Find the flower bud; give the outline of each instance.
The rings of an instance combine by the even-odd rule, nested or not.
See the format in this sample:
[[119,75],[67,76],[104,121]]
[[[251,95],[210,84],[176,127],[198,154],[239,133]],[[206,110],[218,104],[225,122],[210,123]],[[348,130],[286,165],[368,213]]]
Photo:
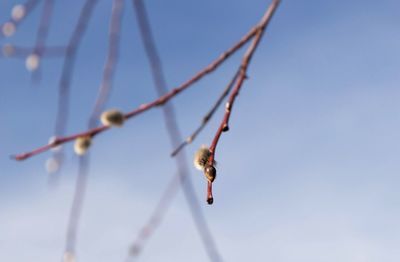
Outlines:
[[124,114],[120,111],[115,109],[111,109],[113,110],[110,110],[103,112],[100,118],[101,121],[103,125],[108,126],[115,126],[120,127],[124,124],[125,118]]
[[82,136],[84,137],[79,137],[75,140],[74,149],[74,150],[76,154],[81,156],[84,155],[90,146],[92,142],[91,137],[89,136]]
[[214,166],[206,165],[206,167],[204,169],[204,174],[208,181],[213,182],[215,180],[216,176],[216,170]]

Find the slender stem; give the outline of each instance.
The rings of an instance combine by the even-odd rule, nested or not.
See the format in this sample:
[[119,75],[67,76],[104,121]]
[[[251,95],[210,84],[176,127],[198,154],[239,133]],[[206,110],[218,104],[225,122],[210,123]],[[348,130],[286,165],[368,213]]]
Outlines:
[[213,116],[225,98],[227,96],[234,85],[239,74],[239,70],[238,70],[235,75],[224,89],[217,100],[212,107],[203,118],[201,123],[192,134],[185,139],[171,154],[172,157],[176,156],[183,148],[193,142],[197,136],[204,128]]
[[[234,103],[239,93],[244,82],[247,78],[247,70],[253,56],[270,21],[272,17],[280,2],[280,0],[273,0],[273,1],[267,10],[257,28],[256,34],[251,44],[244,55],[242,61],[239,76],[235,86],[229,98],[225,108],[225,113],[220,125],[215,135],[211,145],[209,149],[211,153],[208,162],[211,166],[214,162],[216,148],[220,139],[222,132],[229,130],[229,121]],[[208,183],[208,188],[209,196],[212,196],[212,183]]]

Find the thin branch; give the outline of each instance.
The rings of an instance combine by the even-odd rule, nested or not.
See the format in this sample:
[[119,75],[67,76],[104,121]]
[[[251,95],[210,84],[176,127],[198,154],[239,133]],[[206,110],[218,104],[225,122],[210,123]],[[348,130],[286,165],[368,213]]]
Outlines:
[[[177,170],[179,179],[173,178],[166,191],[169,195],[166,199],[164,195],[160,202],[163,206],[157,206],[152,216],[142,229],[140,234],[132,246],[132,250],[137,251],[128,253],[132,257],[137,257],[140,253],[141,248],[140,244],[145,242],[151,235],[162,220],[171,204],[174,197],[178,189],[176,183],[180,181],[194,221],[205,247],[211,261],[221,261],[219,253],[216,247],[215,242],[208,227],[194,191],[189,174],[189,168],[187,164],[185,152],[182,152],[176,159]],[[146,53],[149,61],[156,90],[159,96],[163,95],[168,92],[161,60],[157,50],[151,29],[147,13],[144,3],[140,0],[132,0],[134,7]],[[181,134],[176,119],[175,111],[172,103],[164,105],[163,109],[164,117],[171,144],[173,148],[181,141]],[[157,208],[161,208],[160,212]]]
[[89,155],[85,155],[87,156],[79,157],[79,161],[78,174],[75,186],[75,190],[69,216],[67,229],[66,242],[65,253],[75,254],[78,226],[82,211],[83,207],[83,201],[85,196],[86,190],[87,181],[89,172]]
[[[120,31],[123,12],[123,6],[124,0],[114,0],[113,3],[109,31],[109,44],[108,53],[103,71],[103,77],[99,89],[97,98],[91,115],[88,121],[88,128],[92,128],[96,125],[98,117],[108,99],[112,86],[114,74],[118,60]],[[80,156],[78,176],[75,189],[74,198],[71,209],[67,233],[65,252],[74,255],[75,251],[78,228],[81,213],[85,196],[87,181],[89,174],[89,168],[90,164],[89,155]]]
[[[155,107],[164,105],[164,104],[208,74],[212,72],[216,69],[234,53],[255,36],[259,27],[258,25],[254,27],[236,43],[211,63],[188,80],[165,94],[150,102],[142,104],[135,109],[125,114],[125,118],[129,119],[146,111]],[[95,136],[110,128],[106,126],[100,126],[95,128],[87,130],[83,132],[74,134],[69,136],[59,137],[51,143],[38,148],[31,151],[11,156],[14,160],[24,160],[35,155],[46,151],[61,144],[70,142],[81,136]],[[61,110],[65,106],[60,106]]]
[[[280,0],[274,0],[271,4],[264,15],[258,27],[257,28],[257,32],[251,44],[244,55],[241,64],[239,76],[235,86],[226,104],[224,116],[209,149],[211,154],[207,163],[212,166],[214,162],[215,153],[218,142],[222,133],[229,130],[229,121],[234,103],[239,93],[244,82],[247,78],[247,70],[253,56],[272,17],[280,2]],[[212,192],[212,182],[208,181],[208,189],[207,191],[208,199],[213,199]]]
[[176,156],[183,148],[193,142],[197,136],[204,128],[213,116],[216,111],[222,103],[225,98],[229,93],[234,85],[239,74],[239,69],[220,95],[219,97],[212,107],[203,118],[201,123],[192,134],[185,139],[171,154],[172,157]]

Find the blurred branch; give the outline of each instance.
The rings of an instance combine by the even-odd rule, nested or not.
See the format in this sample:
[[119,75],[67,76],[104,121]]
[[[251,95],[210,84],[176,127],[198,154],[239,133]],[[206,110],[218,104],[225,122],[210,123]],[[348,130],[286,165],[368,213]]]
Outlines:
[[[2,51],[2,55],[0,57],[9,58],[27,59],[26,58],[27,56],[32,53],[32,48],[30,47],[26,47],[18,46],[10,44],[6,44],[1,46]],[[44,57],[48,58],[61,57],[65,55],[66,51],[66,47],[62,46],[43,46],[41,49],[41,56]]]
[[[112,12],[110,21],[108,47],[108,52],[103,71],[103,75],[98,92],[97,98],[90,117],[88,121],[88,129],[93,128],[96,124],[100,113],[108,99],[112,87],[113,79],[116,67],[118,61],[119,43],[124,0],[113,0]],[[74,198],[71,209],[67,232],[67,236],[65,254],[75,254],[75,250],[78,227],[80,216],[82,209],[85,196],[87,181],[89,174],[89,166],[90,164],[89,155],[79,156],[79,170],[75,189]]]
[[[54,6],[54,0],[44,0],[44,2],[42,14],[39,26],[36,37],[36,41],[35,46],[33,49],[31,56],[37,56],[37,58],[40,62],[41,57],[42,57],[48,35],[50,24]],[[32,76],[32,81],[37,82],[40,78],[40,67],[38,62],[38,66],[36,68],[32,68],[33,73]]]
[[[85,32],[93,10],[98,1],[99,0],[86,0],[79,16],[77,23],[66,47],[66,52],[59,84],[58,106],[54,133],[56,137],[65,135],[65,133],[68,120],[70,87],[73,75],[77,51]],[[53,158],[61,167],[64,157],[64,153],[62,149],[53,154]],[[53,143],[57,141],[56,138]]]
[[[189,168],[187,164],[185,152],[182,152],[176,159],[177,170],[179,179],[173,178],[167,189],[165,194],[155,209],[153,214],[140,232],[137,238],[131,246],[129,256],[133,258],[139,255],[145,242],[152,234],[163,219],[173,200],[176,195],[178,188],[176,184],[181,181],[184,194],[189,206],[192,216],[205,247],[211,261],[221,261],[219,253],[216,247],[215,242],[207,225],[194,191],[189,174]],[[161,60],[156,47],[146,9],[144,3],[140,0],[132,0],[135,9],[141,36],[150,65],[155,88],[159,96],[162,96],[168,92]],[[173,148],[181,141],[181,136],[177,122],[174,108],[172,103],[164,105],[163,109],[164,117],[171,144]]]

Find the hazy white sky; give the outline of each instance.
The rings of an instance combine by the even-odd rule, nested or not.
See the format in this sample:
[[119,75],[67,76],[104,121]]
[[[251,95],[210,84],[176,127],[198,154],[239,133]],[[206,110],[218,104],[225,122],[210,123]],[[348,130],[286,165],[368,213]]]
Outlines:
[[[204,201],[205,183],[202,174],[193,168],[192,175],[198,196],[224,261],[325,262],[399,262],[400,222],[400,168],[398,158],[400,154],[400,89],[400,22],[399,1],[283,1],[250,67],[249,76],[234,108],[230,132],[223,135],[217,154],[218,177],[215,183],[215,205],[207,206]],[[50,59],[43,62],[43,78],[40,86],[31,88],[23,60],[0,58],[0,261],[59,261],[63,251],[67,220],[77,169],[77,160],[70,145],[65,146],[68,157],[59,188],[48,189],[44,163],[50,154],[46,153],[21,163],[9,160],[8,155],[33,148],[47,142],[52,134],[56,112],[57,88],[62,60]],[[91,172],[78,240],[78,261],[92,262],[124,261],[128,246],[150,214],[175,170],[174,162],[168,157],[170,150],[160,111],[154,110],[132,120],[121,130],[113,130],[96,138],[93,148]],[[170,87],[184,81],[237,40],[261,17],[269,1],[153,1],[148,1],[148,8]],[[72,88],[71,115],[68,133],[84,130],[95,98],[106,52],[108,21],[111,5],[108,0],[99,2],[79,52]],[[128,110],[155,97],[150,76],[130,4],[127,0],[123,25],[121,57],[109,106]],[[185,200],[180,193],[159,230],[146,246],[141,261],[207,261],[207,257],[190,216]],[[241,56],[241,52],[219,70],[175,100],[182,132],[187,135],[196,127],[216,96],[230,79]],[[56,11],[50,34],[50,44],[59,45],[66,42],[76,21],[81,1],[56,1]],[[9,41],[25,46],[32,45],[40,14],[39,6],[11,40],[0,39],[2,45]],[[211,123],[187,151],[190,157],[200,145],[210,143],[222,115],[220,110]],[[17,1],[8,0],[0,4],[0,22],[5,21],[11,8]]]

